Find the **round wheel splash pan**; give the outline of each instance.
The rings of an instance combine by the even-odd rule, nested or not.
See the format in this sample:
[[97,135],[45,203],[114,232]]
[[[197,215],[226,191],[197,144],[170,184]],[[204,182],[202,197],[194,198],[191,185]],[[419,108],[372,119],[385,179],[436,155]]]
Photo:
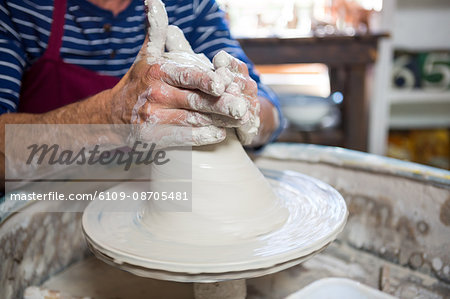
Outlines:
[[[103,212],[106,201],[94,200],[86,209],[82,218],[83,229],[90,248],[98,257],[108,263],[140,276],[184,282],[209,282],[229,279],[248,278],[276,272],[298,264],[326,247],[343,230],[348,214],[346,205],[341,195],[330,186],[318,180],[302,174],[290,171],[261,170],[270,183],[275,193],[289,212],[289,217],[282,227],[267,234],[250,239],[240,240],[225,246],[208,246],[177,243],[159,239],[147,231],[140,221],[138,215],[144,203],[139,201],[130,202],[132,212]],[[139,240],[139,246],[129,246],[136,243],[135,240]]]

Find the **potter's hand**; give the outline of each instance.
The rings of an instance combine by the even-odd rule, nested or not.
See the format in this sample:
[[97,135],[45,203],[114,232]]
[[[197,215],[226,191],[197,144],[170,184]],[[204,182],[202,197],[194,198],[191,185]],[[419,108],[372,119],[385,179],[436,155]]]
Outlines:
[[214,66],[218,73],[224,72],[231,73],[232,79],[232,83],[227,87],[226,91],[235,96],[244,99],[247,103],[248,109],[246,114],[243,118],[242,125],[236,129],[238,137],[243,145],[250,145],[254,139],[258,135],[258,131],[260,124],[260,103],[257,97],[257,92],[258,88],[256,82],[250,78],[246,64],[237,59],[222,50],[213,59]]
[[[202,145],[220,142],[225,138],[225,127],[236,127],[242,125],[242,119],[247,113],[247,103],[243,98],[224,91],[231,82],[231,77],[221,76],[214,71],[211,63],[205,56],[194,54],[179,28],[172,26],[167,26],[167,17],[159,0],[148,1],[151,6],[149,13],[150,30],[148,35],[149,41],[144,44],[135,63],[113,90],[112,123],[130,123],[142,126],[135,126],[134,138],[147,138],[156,143],[161,142],[160,146]],[[163,52],[166,47],[169,52]]]
[[243,99],[222,91],[222,96],[216,98],[216,86],[222,84],[216,78],[214,72],[207,72],[197,67],[176,64],[163,58],[149,61],[144,53],[112,91],[112,123],[118,123],[142,125],[136,127],[136,138],[146,138],[155,143],[164,143],[160,146],[199,145],[217,143],[223,140],[226,134],[224,127],[229,123],[223,120],[229,119],[236,124],[247,113],[247,106]]

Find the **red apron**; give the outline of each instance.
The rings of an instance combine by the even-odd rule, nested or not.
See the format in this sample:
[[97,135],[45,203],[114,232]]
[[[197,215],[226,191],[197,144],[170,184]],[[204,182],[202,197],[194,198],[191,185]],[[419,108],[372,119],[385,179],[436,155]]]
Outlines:
[[65,16],[67,4],[67,0],[54,0],[53,20],[47,49],[41,58],[30,67],[25,73],[23,77],[19,105],[19,112],[38,113],[43,113],[91,96],[102,91],[113,87],[121,78],[102,75],[76,65],[65,63],[60,56],[60,51],[64,30]]

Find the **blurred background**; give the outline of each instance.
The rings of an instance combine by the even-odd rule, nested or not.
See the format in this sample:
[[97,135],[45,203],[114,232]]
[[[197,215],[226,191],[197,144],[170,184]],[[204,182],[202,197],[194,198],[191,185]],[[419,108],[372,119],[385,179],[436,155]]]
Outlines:
[[450,1],[446,0],[263,0],[218,0],[219,5],[226,12],[233,36],[237,38],[248,55],[255,63],[263,81],[278,94],[282,103],[282,109],[288,121],[279,141],[309,143],[339,146],[421,163],[450,170]]

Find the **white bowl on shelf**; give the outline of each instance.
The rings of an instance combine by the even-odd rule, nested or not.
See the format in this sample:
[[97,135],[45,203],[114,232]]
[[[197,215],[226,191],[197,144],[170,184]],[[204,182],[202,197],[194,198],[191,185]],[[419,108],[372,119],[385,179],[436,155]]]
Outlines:
[[286,95],[281,94],[279,95],[281,107],[283,114],[290,124],[303,131],[309,131],[327,128],[334,127],[340,122],[340,113],[338,105],[342,100],[342,93],[334,93],[327,98],[307,95],[285,94]]

